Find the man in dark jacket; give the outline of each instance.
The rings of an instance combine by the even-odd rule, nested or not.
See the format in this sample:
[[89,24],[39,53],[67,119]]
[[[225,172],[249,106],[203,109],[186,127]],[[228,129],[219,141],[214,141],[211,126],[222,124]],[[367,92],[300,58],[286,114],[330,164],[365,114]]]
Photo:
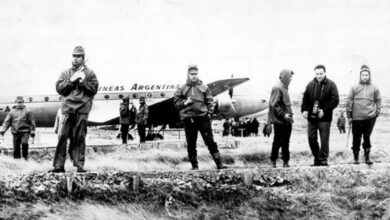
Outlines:
[[128,96],[124,98],[123,97],[123,101],[120,105],[119,113],[120,112],[119,122],[121,126],[120,131],[121,129],[121,134],[122,144],[127,144],[128,135],[129,127],[131,120],[131,114],[129,104],[129,98]]
[[176,108],[180,110],[180,116],[184,123],[184,126],[187,143],[188,156],[193,170],[197,170],[198,166],[196,146],[198,131],[200,132],[206,145],[216,164],[218,169],[226,168],[222,163],[217,144],[214,140],[211,124],[211,116],[214,109],[213,98],[210,89],[200,81],[198,75],[198,69],[196,65],[190,65],[188,69],[188,74],[187,83],[176,91],[174,97],[174,103]]
[[137,125],[138,133],[140,137],[140,143],[145,143],[146,137],[146,127],[149,113],[148,106],[145,101],[145,97],[141,96],[139,100],[140,105],[136,115],[136,121]]
[[272,150],[270,159],[273,167],[276,167],[276,160],[277,162],[280,147],[282,148],[283,160],[283,167],[289,167],[289,161],[290,157],[289,146],[290,138],[292,130],[293,116],[291,107],[291,103],[288,91],[288,87],[292,79],[293,71],[285,69],[281,71],[279,78],[280,82],[273,87],[269,101],[268,124],[273,124],[275,132],[272,146]]
[[28,146],[29,148],[28,141],[30,135],[33,139],[35,136],[35,128],[36,126],[33,114],[30,110],[25,107],[23,97],[18,96],[15,102],[17,103],[7,115],[3,123],[0,133],[2,137],[11,125],[11,131],[13,135],[13,148],[14,150],[13,155],[15,159],[21,159],[20,149],[20,145],[22,145],[22,155],[25,160],[29,159],[28,158]]
[[352,126],[353,144],[352,148],[354,156],[355,164],[359,164],[359,154],[362,135],[364,140],[363,145],[365,156],[365,163],[369,165],[374,164],[370,159],[370,154],[371,144],[370,137],[374,127],[377,118],[380,114],[381,109],[382,105],[382,99],[379,90],[377,86],[371,83],[371,73],[369,67],[363,64],[360,71],[360,79],[359,83],[353,86],[350,91],[348,95],[347,102],[347,116]]
[[[324,65],[317,65],[314,69],[316,75],[314,79],[308,84],[304,93],[301,108],[301,112],[303,113],[303,117],[308,120],[308,137],[309,143],[314,159],[314,166],[327,166],[328,164],[330,127],[332,119],[333,111],[339,103],[339,96],[336,84],[326,77],[326,70]],[[319,146],[317,134],[318,130],[320,134],[321,144],[321,149]]]
[[69,137],[73,156],[73,164],[77,169],[78,172],[87,172],[84,168],[85,158],[85,140],[87,132],[87,125],[88,115],[91,109],[93,99],[98,90],[98,81],[94,72],[85,66],[85,54],[84,49],[80,46],[76,46],[73,52],[72,67],[62,72],[56,84],[56,90],[61,95],[63,120],[63,126],[60,132],[53,163],[54,169],[50,172],[65,172],[64,168],[66,157],[66,150],[67,140]]

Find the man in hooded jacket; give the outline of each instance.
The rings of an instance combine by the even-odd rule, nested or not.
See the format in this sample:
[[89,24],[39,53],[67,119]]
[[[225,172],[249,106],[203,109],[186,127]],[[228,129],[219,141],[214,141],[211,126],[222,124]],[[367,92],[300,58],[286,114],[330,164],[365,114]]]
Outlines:
[[363,147],[365,155],[365,163],[369,165],[373,163],[370,159],[370,152],[371,146],[370,137],[374,127],[377,118],[380,114],[382,103],[380,92],[377,86],[371,83],[371,73],[369,67],[366,65],[362,65],[360,72],[360,79],[359,83],[353,86],[350,91],[347,98],[347,105],[346,109],[348,118],[350,123],[352,123],[352,132],[353,138],[352,147],[354,158],[355,164],[359,164],[359,154],[361,142],[361,138],[363,135]]
[[13,148],[14,150],[13,155],[15,159],[21,159],[20,149],[20,145],[22,145],[22,155],[25,160],[29,159],[28,158],[28,150],[29,146],[28,141],[30,135],[33,139],[35,136],[35,128],[36,126],[33,114],[24,104],[24,100],[22,96],[17,96],[15,102],[17,103],[7,115],[3,123],[3,125],[0,131],[0,135],[4,135],[4,134],[8,129],[11,125],[11,131],[13,135]]
[[[336,84],[331,80],[326,77],[326,69],[324,65],[318,65],[314,68],[315,78],[308,84],[304,93],[301,108],[302,115],[308,122],[308,130],[307,128],[309,144],[314,158],[314,166],[328,166],[329,146],[330,128],[333,115],[333,111],[339,103],[339,96]],[[317,132],[319,131],[321,142],[321,148],[319,147]]]
[[276,167],[276,162],[278,158],[279,150],[282,147],[283,163],[284,161],[283,167],[289,167],[290,152],[289,151],[289,144],[292,130],[293,116],[291,107],[291,103],[288,91],[288,87],[292,79],[293,71],[285,69],[281,71],[279,78],[280,80],[272,89],[271,95],[269,101],[268,124],[273,124],[274,128],[274,137],[272,146],[272,150],[270,159],[273,167]]
[[73,166],[77,167],[77,172],[87,172],[84,168],[85,158],[85,149],[86,145],[85,140],[87,132],[87,126],[88,116],[92,106],[93,99],[97,92],[99,84],[96,76],[93,70],[89,69],[85,64],[85,52],[83,47],[78,46],[73,49],[72,67],[61,73],[59,78],[56,83],[56,90],[61,96],[62,106],[61,104],[62,113],[64,117],[62,122],[63,126],[60,132],[53,163],[54,168],[51,172],[59,173],[60,172],[65,172],[64,168],[66,157],[66,150],[67,140],[69,137],[73,156]]
[[213,98],[211,92],[207,86],[202,83],[198,76],[198,67],[195,65],[190,65],[188,69],[188,75],[186,84],[180,88],[178,88],[174,95],[174,102],[175,106],[180,112],[180,116],[184,123],[184,126],[187,143],[188,156],[194,170],[198,170],[198,164],[196,146],[198,131],[200,132],[206,145],[216,164],[218,169],[226,168],[222,163],[217,144],[214,140],[211,124],[211,116],[214,109]]

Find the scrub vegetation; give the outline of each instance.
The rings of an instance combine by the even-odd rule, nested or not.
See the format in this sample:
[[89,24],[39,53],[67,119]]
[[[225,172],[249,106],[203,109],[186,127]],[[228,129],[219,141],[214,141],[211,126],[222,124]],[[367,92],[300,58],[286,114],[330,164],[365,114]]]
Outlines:
[[[362,151],[360,157],[361,165],[352,165],[351,138],[346,146],[347,134],[339,134],[334,121],[331,132],[329,167],[311,167],[313,160],[308,145],[305,132],[305,123],[299,114],[296,115],[290,147],[291,155],[291,168],[282,168],[282,161],[278,160],[278,169],[272,169],[269,164],[269,160],[272,138],[257,137],[234,138],[240,142],[238,148],[226,148],[230,140],[221,138],[221,132],[216,134],[223,160],[233,169],[253,170],[258,173],[272,173],[276,176],[287,180],[288,184],[269,186],[256,185],[246,186],[242,184],[219,188],[213,187],[198,191],[190,190],[178,190],[170,183],[154,188],[149,188],[139,195],[125,194],[80,198],[74,197],[56,198],[28,197],[0,198],[0,219],[201,219],[390,219],[390,159],[388,145],[390,141],[390,122],[386,111],[378,120],[372,136],[372,159],[375,163],[371,167],[364,164]],[[141,172],[164,171],[188,171],[191,166],[188,160],[186,148],[168,147],[169,148],[131,149],[122,146],[116,151],[107,154],[89,151],[85,168],[89,171],[98,172],[137,171]],[[0,184],[12,176],[26,175],[33,172],[50,170],[52,165],[52,157],[48,156],[40,160],[16,161],[8,156],[0,155],[0,167],[1,173]],[[215,169],[215,164],[201,140],[198,149],[200,172]],[[76,172],[68,160],[65,169],[69,172]],[[296,106],[293,112],[300,112]],[[91,131],[90,136],[97,135]]]

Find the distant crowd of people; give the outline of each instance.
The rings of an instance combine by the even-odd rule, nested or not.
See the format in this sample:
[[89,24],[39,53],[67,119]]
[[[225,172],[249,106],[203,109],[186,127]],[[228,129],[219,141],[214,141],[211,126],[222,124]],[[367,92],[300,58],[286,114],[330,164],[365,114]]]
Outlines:
[[257,118],[253,118],[251,119],[247,117],[245,118],[240,118],[236,117],[236,118],[229,119],[225,119],[224,123],[223,124],[223,129],[222,136],[227,136],[231,135],[232,136],[243,137],[254,136],[258,136],[259,128],[260,123],[258,122]]

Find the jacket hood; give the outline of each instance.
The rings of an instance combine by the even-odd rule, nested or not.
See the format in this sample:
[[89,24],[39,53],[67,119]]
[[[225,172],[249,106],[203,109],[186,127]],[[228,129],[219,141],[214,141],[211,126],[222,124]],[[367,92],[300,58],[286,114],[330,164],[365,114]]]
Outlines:
[[287,89],[291,81],[291,77],[293,73],[291,70],[285,69],[281,71],[279,78],[283,85],[284,85]]

